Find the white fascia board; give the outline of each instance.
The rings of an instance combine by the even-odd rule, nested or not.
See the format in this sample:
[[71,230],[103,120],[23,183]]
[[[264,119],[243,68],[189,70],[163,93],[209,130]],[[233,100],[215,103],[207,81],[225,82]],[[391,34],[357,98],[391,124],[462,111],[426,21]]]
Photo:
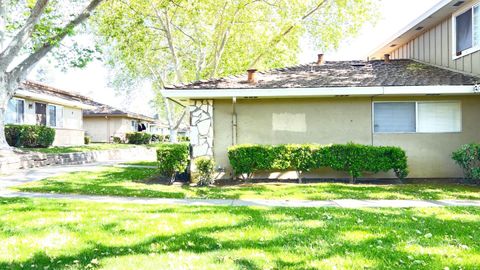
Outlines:
[[248,89],[197,89],[191,90],[187,89],[183,90],[163,90],[162,95],[169,98],[188,98],[192,99],[197,98],[220,98],[243,97],[273,97],[271,98],[280,97],[328,97],[348,95],[351,96],[369,96],[383,94],[383,87],[324,87],[322,88],[287,88],[265,89],[258,88]]
[[17,90],[13,96],[27,99],[31,99],[35,101],[41,101],[49,103],[54,103],[54,104],[83,109],[95,109],[95,106],[88,105],[77,101],[73,101],[49,95],[32,92],[25,90]]
[[289,88],[267,89],[199,89],[191,90],[187,89],[181,90],[164,90],[161,92],[163,96],[168,98],[189,99],[222,99],[236,97],[240,98],[245,97],[291,98],[312,97],[358,96],[365,96],[400,95],[453,95],[478,94],[474,90],[474,86],[447,86],[442,85],[438,86],[402,86],[380,87],[341,87],[319,88]]
[[459,85],[461,86],[450,86],[440,85],[438,86],[400,86],[384,87],[384,91],[383,95],[457,95],[474,94],[478,94],[473,90],[476,88],[472,85],[468,86]]

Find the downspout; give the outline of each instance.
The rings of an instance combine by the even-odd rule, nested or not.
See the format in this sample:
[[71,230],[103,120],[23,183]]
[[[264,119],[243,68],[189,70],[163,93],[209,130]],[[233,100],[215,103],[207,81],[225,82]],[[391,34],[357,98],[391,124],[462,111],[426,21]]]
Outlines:
[[105,116],[106,120],[107,132],[107,143],[110,143],[110,124],[109,117],[107,116]]
[[236,105],[236,97],[232,97],[232,145],[236,145],[237,143],[237,122]]

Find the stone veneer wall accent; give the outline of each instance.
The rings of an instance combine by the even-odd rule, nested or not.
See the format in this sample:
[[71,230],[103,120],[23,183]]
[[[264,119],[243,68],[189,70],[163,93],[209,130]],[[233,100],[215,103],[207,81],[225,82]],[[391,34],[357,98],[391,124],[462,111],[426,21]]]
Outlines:
[[213,157],[213,100],[190,100],[190,141],[192,148],[192,158],[200,157],[205,156]]

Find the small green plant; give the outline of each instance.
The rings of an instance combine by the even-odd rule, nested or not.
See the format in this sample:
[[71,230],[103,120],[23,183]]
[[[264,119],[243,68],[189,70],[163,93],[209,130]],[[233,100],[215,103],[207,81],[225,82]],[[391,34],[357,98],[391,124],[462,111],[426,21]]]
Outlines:
[[133,132],[131,133],[127,133],[126,136],[126,141],[130,144],[134,144],[139,145],[144,144],[148,144],[151,142],[152,136],[151,134],[143,132]]
[[480,144],[476,144],[472,143],[473,144],[468,144],[462,145],[459,149],[452,153],[452,159],[463,169],[465,178],[469,181],[480,185]]
[[112,139],[114,144],[119,144],[124,143],[124,141],[121,137],[115,136],[113,136]]
[[33,125],[5,125],[5,135],[7,141],[10,146],[18,147],[35,148],[46,148],[51,146],[55,138],[55,129],[50,127]]
[[198,185],[201,186],[207,186],[213,184],[214,180],[214,171],[215,163],[213,159],[212,158],[204,157],[200,157],[195,159],[195,165],[198,172]]
[[178,173],[184,172],[187,168],[189,160],[189,145],[185,143],[171,144],[173,143],[166,143],[160,144],[157,148],[157,159],[159,163],[159,169],[161,174],[166,177],[170,177],[170,183],[174,183],[176,175]]
[[86,145],[90,144],[91,140],[91,137],[87,136],[84,136],[84,144]]

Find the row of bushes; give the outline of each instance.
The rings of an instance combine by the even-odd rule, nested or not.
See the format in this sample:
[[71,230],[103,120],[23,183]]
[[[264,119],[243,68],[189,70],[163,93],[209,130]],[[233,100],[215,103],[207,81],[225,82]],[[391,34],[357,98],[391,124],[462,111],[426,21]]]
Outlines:
[[55,129],[48,127],[44,126],[32,125],[10,125],[5,125],[5,134],[7,142],[10,146],[18,147],[35,148],[46,148],[52,145],[55,138]]
[[275,171],[294,170],[298,172],[300,182],[302,173],[315,169],[323,168],[327,167],[339,171],[347,172],[351,177],[352,183],[365,172],[379,173],[393,170],[397,177],[401,179],[405,178],[408,174],[407,159],[405,151],[398,147],[376,146],[372,146],[349,143],[343,145],[339,144],[323,146],[314,144],[294,145],[241,145],[233,146],[228,149],[228,157],[235,174],[250,178],[253,173],[259,171]]
[[[151,134],[143,132],[132,132],[126,134],[126,142],[130,144],[135,144],[137,145],[153,143],[168,141],[171,137],[169,135],[165,135]],[[189,140],[188,137],[184,136],[178,136],[177,138],[178,142],[186,142]],[[116,137],[115,136],[114,141],[116,143],[120,143],[122,142],[120,138]]]

